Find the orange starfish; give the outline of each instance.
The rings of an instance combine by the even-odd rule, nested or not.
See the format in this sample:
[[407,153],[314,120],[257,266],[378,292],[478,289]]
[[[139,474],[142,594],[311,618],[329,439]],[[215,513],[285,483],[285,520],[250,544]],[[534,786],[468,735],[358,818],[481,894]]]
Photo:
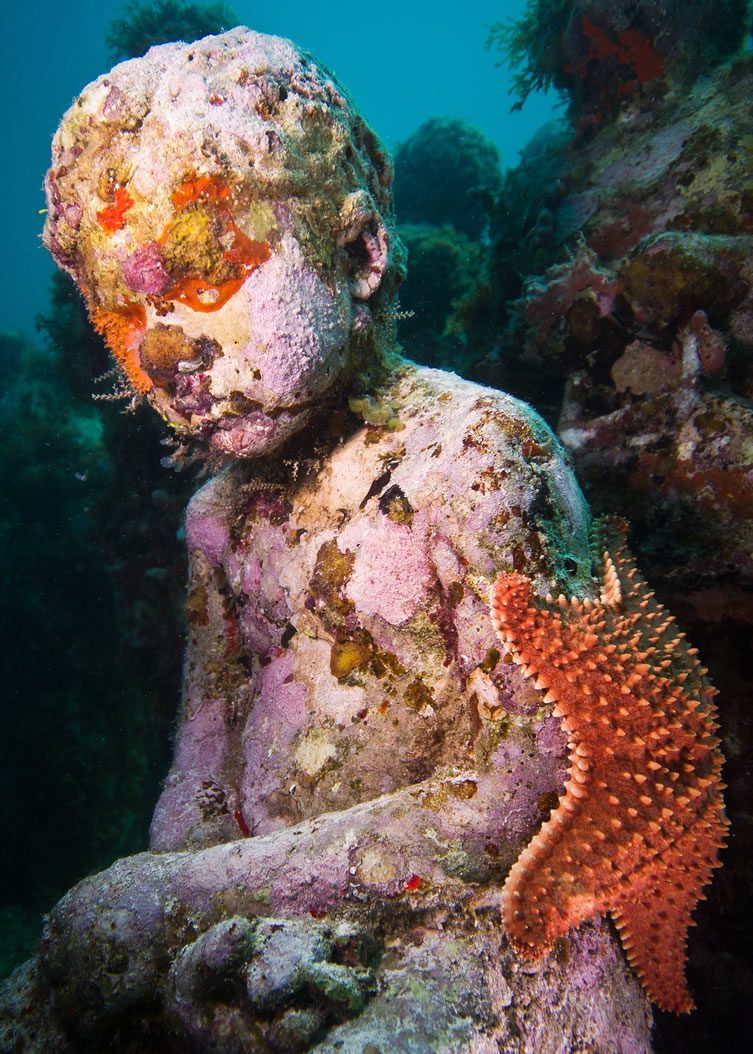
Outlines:
[[625,952],[651,1000],[661,1008],[679,1013],[694,1009],[685,978],[686,942],[692,912],[719,861],[727,830],[720,775],[723,759],[716,733],[714,693],[694,649],[688,646],[671,615],[654,599],[625,545],[627,526],[621,521],[603,518],[594,526],[594,555],[603,562],[603,584],[599,601],[534,596],[531,580],[520,574],[501,575],[491,591],[492,621],[508,653],[553,704],[569,740],[570,766],[564,792],[556,808],[513,866],[502,891],[503,917],[512,945],[524,958],[540,958],[568,929],[597,914],[610,913],[620,933]]

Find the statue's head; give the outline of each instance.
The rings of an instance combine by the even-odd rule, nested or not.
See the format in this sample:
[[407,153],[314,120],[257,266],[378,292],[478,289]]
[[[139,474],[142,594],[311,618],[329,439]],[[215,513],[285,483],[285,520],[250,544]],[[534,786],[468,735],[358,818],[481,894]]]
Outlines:
[[121,65],[86,88],[65,115],[53,143],[53,162],[45,181],[49,210],[43,239],[59,265],[73,277],[86,300],[93,323],[103,335],[121,368],[124,385],[147,399],[180,434],[201,436],[217,449],[245,457],[267,454],[309,421],[316,410],[353,372],[369,368],[366,356],[378,354],[373,334],[390,311],[403,270],[403,254],[394,226],[389,155],[329,74],[290,42],[241,28],[191,44],[167,44]]

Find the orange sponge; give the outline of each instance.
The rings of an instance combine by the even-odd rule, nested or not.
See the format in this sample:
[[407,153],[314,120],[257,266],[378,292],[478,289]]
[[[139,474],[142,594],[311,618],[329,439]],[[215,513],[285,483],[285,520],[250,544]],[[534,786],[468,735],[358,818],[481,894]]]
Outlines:
[[146,311],[143,305],[135,303],[128,304],[112,310],[97,309],[92,312],[91,316],[94,327],[103,337],[116,360],[126,374],[130,383],[137,393],[144,394],[153,388],[153,383],[150,377],[141,367],[139,356],[139,349],[146,327]]

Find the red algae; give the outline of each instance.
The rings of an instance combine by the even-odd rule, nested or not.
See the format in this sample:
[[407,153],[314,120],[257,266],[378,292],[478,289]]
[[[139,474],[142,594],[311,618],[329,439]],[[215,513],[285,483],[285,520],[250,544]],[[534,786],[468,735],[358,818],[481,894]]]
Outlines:
[[196,201],[226,201],[230,196],[231,192],[229,186],[216,175],[204,175],[187,179],[172,193],[171,200],[177,212],[181,211],[189,204]]
[[218,310],[226,304],[241,287],[252,272],[271,255],[268,243],[253,240],[247,237],[232,221],[230,227],[235,236],[233,244],[223,255],[226,260],[243,268],[239,276],[214,284],[199,276],[191,275],[180,280],[165,293],[165,299],[183,303],[193,310],[206,313]]
[[[171,200],[178,214],[193,203],[211,204],[222,218],[226,232],[233,235],[232,245],[222,254],[223,259],[234,266],[236,273],[231,277],[218,282],[196,273],[186,275],[174,283],[164,294],[164,299],[180,302],[195,311],[206,313],[219,310],[235,295],[252,272],[270,257],[270,250],[267,243],[249,238],[235,223],[226,204],[231,195],[230,187],[216,175],[203,175],[185,180],[171,195]],[[164,245],[172,229],[172,222],[163,232],[157,244]]]
[[110,236],[122,229],[125,223],[125,214],[134,204],[134,200],[123,186],[119,186],[114,190],[114,202],[95,214],[100,225]]
[[605,29],[583,16],[583,31],[588,43],[588,51],[580,63],[563,67],[565,71],[580,77],[586,77],[590,63],[599,63],[611,57],[615,58],[619,65],[632,67],[637,80],[642,84],[655,80],[662,74],[664,67],[664,58],[654,47],[650,40],[640,31],[629,28],[617,34],[617,39],[613,40]]

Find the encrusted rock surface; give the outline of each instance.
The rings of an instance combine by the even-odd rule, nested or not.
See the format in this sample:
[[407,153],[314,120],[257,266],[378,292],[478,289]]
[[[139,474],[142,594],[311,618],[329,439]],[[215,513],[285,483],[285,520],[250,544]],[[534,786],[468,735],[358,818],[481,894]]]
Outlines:
[[552,252],[569,247],[568,258],[540,274],[530,274],[512,309],[502,350],[484,376],[529,399],[547,415],[573,456],[579,476],[598,511],[622,512],[633,522],[650,576],[678,591],[728,588],[730,612],[752,609],[746,595],[753,577],[751,450],[753,375],[751,250],[753,246],[750,97],[753,72],[749,55],[744,55],[697,82],[690,91],[675,86],[661,99],[637,101],[590,137],[569,146],[552,145],[561,188],[553,207]]

